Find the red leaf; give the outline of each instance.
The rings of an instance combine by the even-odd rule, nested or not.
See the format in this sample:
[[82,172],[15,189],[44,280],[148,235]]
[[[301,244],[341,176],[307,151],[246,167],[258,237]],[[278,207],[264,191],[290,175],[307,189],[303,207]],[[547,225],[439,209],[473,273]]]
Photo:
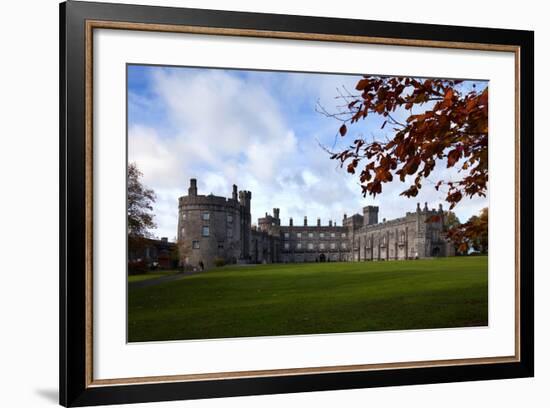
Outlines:
[[345,136],[346,132],[347,132],[347,128],[345,124],[343,124],[340,128],[339,130],[340,134],[342,137]]
[[362,79],[357,83],[356,88],[356,90],[364,90],[368,85],[369,84],[369,80],[367,79]]

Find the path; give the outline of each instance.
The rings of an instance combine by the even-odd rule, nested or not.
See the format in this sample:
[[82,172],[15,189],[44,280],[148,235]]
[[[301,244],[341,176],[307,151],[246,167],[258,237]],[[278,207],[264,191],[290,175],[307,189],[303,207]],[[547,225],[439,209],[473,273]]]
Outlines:
[[202,271],[194,271],[196,272],[191,272],[177,273],[173,275],[165,276],[134,282],[128,283],[128,289],[134,289],[148,287],[156,285],[167,282],[174,281],[184,278],[188,276],[196,274]]

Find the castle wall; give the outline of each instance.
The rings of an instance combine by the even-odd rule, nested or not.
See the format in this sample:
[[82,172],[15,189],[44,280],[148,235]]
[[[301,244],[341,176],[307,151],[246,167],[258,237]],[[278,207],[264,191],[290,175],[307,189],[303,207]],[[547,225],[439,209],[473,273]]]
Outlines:
[[178,243],[182,265],[197,267],[201,262],[207,268],[213,267],[219,261],[226,263],[251,263],[349,261],[375,261],[422,258],[454,255],[453,247],[443,237],[443,211],[441,205],[438,210],[417,207],[416,212],[409,212],[403,217],[387,221],[378,222],[378,206],[368,206],[363,209],[363,215],[355,214],[350,217],[344,215],[341,227],[334,224],[322,225],[319,218],[316,224],[309,225],[305,216],[303,225],[294,225],[291,218],[288,226],[281,225],[278,208],[273,208],[273,215],[266,213],[265,217],[259,218],[257,227],[251,226],[251,192],[245,191],[237,192],[237,187],[233,186],[232,198],[198,195],[196,180],[192,179],[188,195],[179,198]]
[[343,226],[281,226],[281,262],[287,263],[300,262],[345,261],[351,260],[350,255],[351,251],[349,233],[348,228]]
[[251,234],[251,252],[250,261],[253,263],[275,263],[280,262],[280,237],[278,236],[270,235],[268,232],[255,229],[252,229]]
[[455,255],[450,253],[450,245],[445,241],[443,233],[443,212],[441,208],[437,211],[426,207],[422,210],[418,207],[416,212],[408,213],[403,217],[375,224],[365,225],[356,233],[353,246],[355,260],[386,260],[409,259],[446,256]]

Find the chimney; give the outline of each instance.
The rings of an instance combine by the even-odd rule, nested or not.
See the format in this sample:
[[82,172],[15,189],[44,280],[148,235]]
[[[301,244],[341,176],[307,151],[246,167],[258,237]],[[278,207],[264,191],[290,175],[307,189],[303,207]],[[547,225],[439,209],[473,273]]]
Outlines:
[[416,211],[419,212],[420,212],[421,208],[420,210],[420,204],[418,201],[417,204]]
[[273,208],[273,212],[274,218],[278,220],[279,218],[279,214],[280,212],[279,208]]
[[233,200],[237,201],[238,197],[237,190],[238,190],[237,185],[233,184],[232,197]]
[[191,178],[193,179],[190,179],[190,186],[188,190],[188,195],[191,196],[197,196],[197,191],[198,193],[197,186],[197,181],[195,178]]
[[332,227],[332,220],[329,220],[329,227]]
[[425,212],[429,211],[428,210],[427,202],[425,202],[424,209]]
[[304,226],[305,226],[309,225],[307,223],[307,216],[304,216]]
[[294,218],[290,217],[289,222],[289,226],[293,226],[293,219]]
[[317,221],[317,226],[320,227],[321,225],[321,220],[318,216]]

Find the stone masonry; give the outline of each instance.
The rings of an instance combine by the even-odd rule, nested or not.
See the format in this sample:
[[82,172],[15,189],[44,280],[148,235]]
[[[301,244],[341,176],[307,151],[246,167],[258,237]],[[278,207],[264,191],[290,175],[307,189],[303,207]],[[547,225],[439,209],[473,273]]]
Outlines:
[[428,208],[426,203],[422,209],[418,203],[415,212],[407,212],[404,217],[378,222],[378,206],[365,206],[362,214],[355,214],[349,217],[345,213],[341,226],[330,220],[328,225],[322,225],[319,217],[311,224],[305,216],[302,225],[296,225],[291,217],[288,225],[281,225],[279,208],[273,208],[273,213],[258,219],[257,227],[251,225],[251,191],[237,191],[237,186],[233,185],[232,198],[198,194],[196,179],[191,179],[188,195],[179,198],[178,232],[177,236],[181,262],[186,267],[197,267],[202,263],[207,269],[218,263],[273,263],[355,261],[373,261],[450,256],[454,255],[453,247],[443,237],[443,212],[441,204],[437,210]]

